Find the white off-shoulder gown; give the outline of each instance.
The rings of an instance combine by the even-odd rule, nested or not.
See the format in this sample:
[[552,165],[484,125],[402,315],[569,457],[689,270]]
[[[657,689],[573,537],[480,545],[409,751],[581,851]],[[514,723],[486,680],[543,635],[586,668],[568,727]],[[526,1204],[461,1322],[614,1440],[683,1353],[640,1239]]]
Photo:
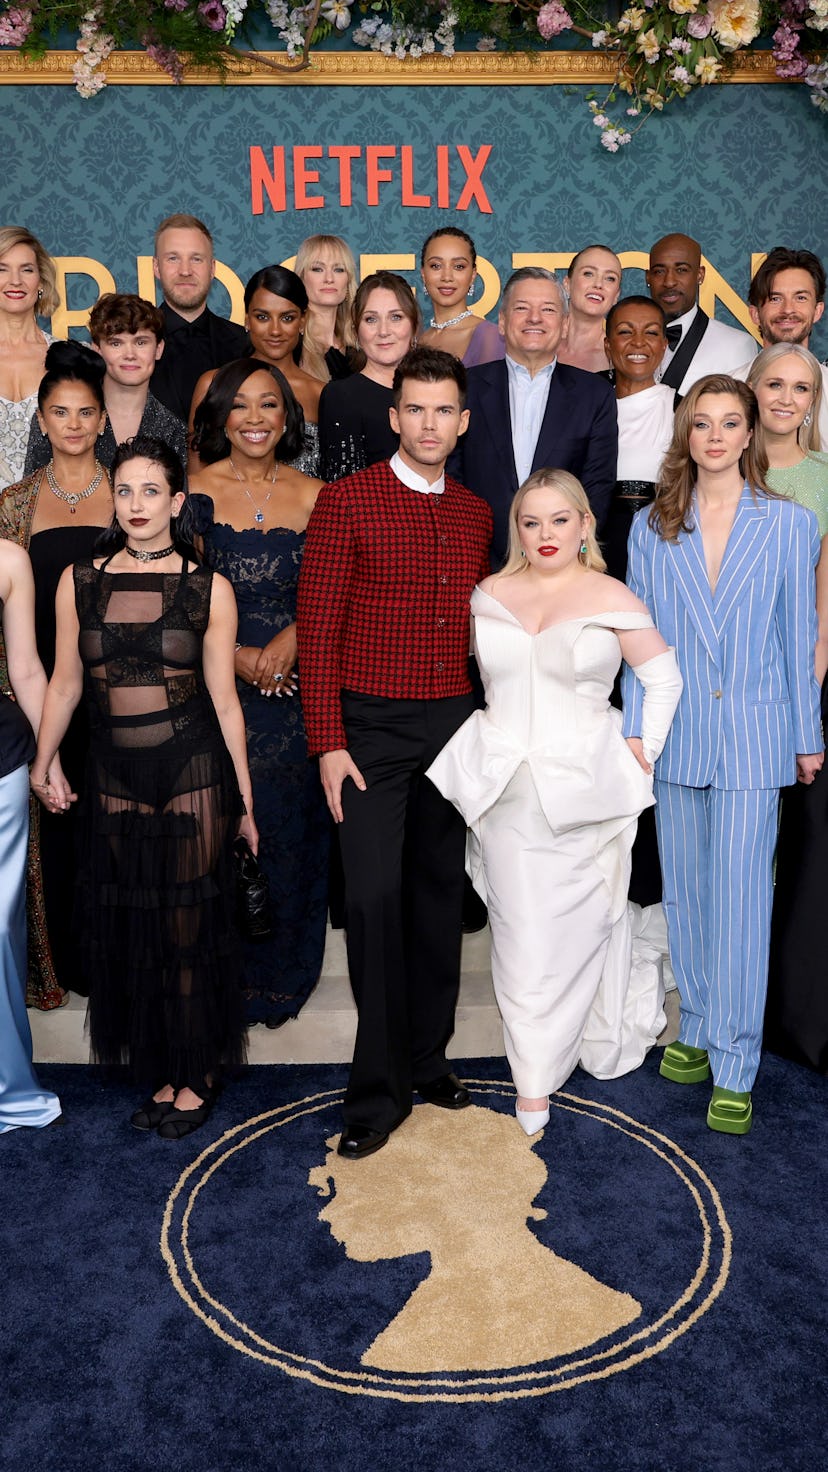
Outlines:
[[531,635],[502,603],[478,587],[472,596],[476,651],[488,705],[466,720],[429,769],[428,776],[465,817],[469,830],[467,866],[475,887],[489,907],[494,988],[503,1020],[506,1052],[519,1095],[536,1098],[560,1088],[578,1063],[597,1078],[615,1078],[637,1067],[665,1025],[661,968],[650,956],[634,957],[627,897],[631,852],[639,812],[653,804],[652,781],[637,762],[620,732],[620,715],[608,701],[622,657],[616,631],[653,627],[648,614],[609,612],[563,621]]

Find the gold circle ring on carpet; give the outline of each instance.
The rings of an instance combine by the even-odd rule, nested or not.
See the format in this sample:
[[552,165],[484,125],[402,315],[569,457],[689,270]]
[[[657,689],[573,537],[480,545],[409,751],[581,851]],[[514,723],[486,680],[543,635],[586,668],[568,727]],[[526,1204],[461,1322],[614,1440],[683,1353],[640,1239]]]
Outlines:
[[[445,1311],[436,1270],[412,1295],[399,1313],[349,1369],[277,1344],[246,1322],[206,1284],[191,1241],[199,1213],[209,1212],[210,1188],[221,1182],[221,1172],[276,1133],[341,1104],[341,1090],[317,1093],[255,1116],[225,1132],[185,1169],[168,1198],[161,1233],[161,1250],[175,1289],[194,1314],[227,1346],[286,1374],[341,1393],[413,1402],[496,1402],[546,1394],[605,1379],[665,1351],[709,1310],[726,1285],[731,1259],[731,1233],[718,1191],[702,1168],[675,1141],[613,1107],[563,1091],[552,1097],[553,1121],[562,1130],[568,1116],[594,1122],[648,1152],[677,1180],[698,1229],[692,1259],[685,1264],[686,1281],[671,1301],[644,1315],[636,1299],[611,1289],[537,1242],[525,1220],[547,1216],[530,1205],[548,1173],[535,1148],[542,1136],[527,1142],[513,1117],[477,1106],[446,1119],[445,1112],[419,1105],[380,1153],[365,1161],[336,1164],[335,1137],[329,1138],[327,1163],[301,1167],[301,1174],[328,1202],[319,1214],[350,1259],[373,1262],[427,1250],[409,1229],[421,1195],[429,1193],[429,1168],[443,1157],[435,1143],[465,1151],[472,1169],[457,1193],[471,1236],[493,1206],[500,1236],[504,1202],[515,1197],[523,1220],[510,1261],[529,1264],[529,1301],[544,1306],[536,1315],[539,1347],[556,1318],[545,1306],[567,1298],[576,1313],[567,1319],[570,1352],[537,1353],[531,1362],[487,1363],[485,1349],[472,1349],[470,1366],[429,1371],[429,1329]],[[493,1277],[497,1287],[486,1316],[490,1353],[509,1341],[509,1311],[530,1328],[526,1296],[509,1304],[512,1277],[525,1296],[517,1269]],[[511,1085],[465,1079],[474,1097],[515,1099]],[[374,1222],[377,1193],[388,1195],[392,1180],[397,1208],[386,1221]],[[463,1312],[455,1287],[452,1318],[456,1343],[464,1347]],[[465,1270],[473,1300],[475,1263],[466,1243]],[[491,1321],[492,1302],[503,1315],[503,1326]],[[519,1162],[519,1176],[508,1175],[512,1159]],[[475,1201],[476,1181],[481,1182],[481,1201]],[[552,1288],[546,1300],[537,1285]],[[485,1150],[482,1165],[473,1160]],[[335,1194],[325,1187],[335,1179]]]

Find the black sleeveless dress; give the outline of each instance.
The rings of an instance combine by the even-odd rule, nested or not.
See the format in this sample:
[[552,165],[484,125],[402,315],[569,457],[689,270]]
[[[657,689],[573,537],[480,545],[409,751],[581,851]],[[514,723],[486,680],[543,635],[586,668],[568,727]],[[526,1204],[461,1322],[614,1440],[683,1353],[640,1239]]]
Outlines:
[[203,676],[200,651],[209,616],[212,570],[198,566],[178,573],[110,572],[89,562],[75,564],[74,577],[90,734],[80,894],[82,947],[90,991],[89,1017],[93,1056],[106,1063],[128,1058],[136,1077],[154,1085],[198,1086],[222,1064],[242,1059],[244,1030],[233,910],[232,845],[242,807],[235,774]]

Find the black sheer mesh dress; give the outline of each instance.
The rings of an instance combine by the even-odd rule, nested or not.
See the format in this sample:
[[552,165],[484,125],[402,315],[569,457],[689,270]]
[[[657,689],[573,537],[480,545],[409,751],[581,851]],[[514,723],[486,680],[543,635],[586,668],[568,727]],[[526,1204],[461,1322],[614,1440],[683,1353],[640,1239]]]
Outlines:
[[90,990],[89,1018],[93,1056],[106,1063],[128,1058],[136,1077],[153,1085],[198,1088],[224,1062],[240,1061],[244,1035],[233,907],[231,847],[241,812],[239,789],[201,669],[202,640],[209,616],[212,570],[199,567],[173,574],[140,571],[111,573],[90,563],[75,564],[74,575],[85,688],[91,731],[80,895],[82,944]]

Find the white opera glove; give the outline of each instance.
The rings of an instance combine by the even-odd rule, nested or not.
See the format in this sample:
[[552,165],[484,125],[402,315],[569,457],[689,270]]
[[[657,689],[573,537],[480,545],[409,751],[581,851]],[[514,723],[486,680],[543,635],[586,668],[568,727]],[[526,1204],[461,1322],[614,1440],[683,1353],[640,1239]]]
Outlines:
[[641,737],[644,756],[651,767],[662,752],[682,691],[683,683],[673,648],[669,649],[631,668],[644,689],[641,726]]

